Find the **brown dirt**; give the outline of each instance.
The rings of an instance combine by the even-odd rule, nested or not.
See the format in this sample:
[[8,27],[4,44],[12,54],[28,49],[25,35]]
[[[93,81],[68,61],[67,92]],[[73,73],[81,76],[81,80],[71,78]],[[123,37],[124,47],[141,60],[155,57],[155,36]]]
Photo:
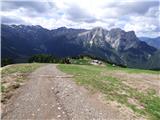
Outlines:
[[113,103],[109,102],[107,103],[104,99],[103,95],[99,93],[92,93],[88,90],[81,86],[78,86],[75,82],[71,80],[73,76],[70,76],[60,71],[56,68],[56,65],[50,64],[39,68],[29,75],[27,83],[18,89],[7,103],[5,108],[3,110],[2,119],[7,120],[12,120],[10,119],[17,120],[27,119],[46,120],[73,120],[115,120],[139,120],[144,118],[135,117],[137,116],[133,112],[128,109],[121,107],[122,108],[117,107],[120,105]]
[[2,104],[0,105],[3,107],[7,101],[11,98],[15,91],[17,89],[21,86],[24,85],[25,81],[24,82],[25,77],[29,74],[19,73],[12,73],[14,74],[10,74],[7,76],[2,77],[1,82],[1,83],[5,89],[6,90],[2,93],[1,100]]

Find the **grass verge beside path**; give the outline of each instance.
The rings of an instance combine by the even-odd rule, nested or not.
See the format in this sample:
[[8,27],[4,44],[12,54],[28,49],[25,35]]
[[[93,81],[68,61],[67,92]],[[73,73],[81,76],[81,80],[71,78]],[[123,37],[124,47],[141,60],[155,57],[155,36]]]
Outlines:
[[124,84],[123,84],[122,80],[108,75],[101,75],[101,73],[113,70],[113,72],[115,72],[120,70],[125,71],[131,73],[144,73],[149,74],[153,73],[157,74],[157,71],[147,71],[147,72],[144,70],[135,70],[127,68],[118,68],[114,69],[111,67],[104,67],[88,65],[68,65],[62,64],[57,67],[64,72],[71,74],[75,76],[75,79],[74,79],[78,84],[83,85],[86,87],[91,88],[95,90],[99,91],[106,95],[106,99],[114,101],[118,101],[117,102],[127,106],[127,107],[131,108],[134,112],[144,116],[148,118],[149,119],[155,120],[159,120],[160,118],[160,98],[153,89],[149,90],[148,91],[147,93],[146,93],[139,91],[138,90]]
[[27,63],[25,64],[15,64],[4,67],[2,67],[2,72],[1,70],[2,77],[10,74],[18,72],[19,73],[26,73],[34,71],[35,69],[43,65],[38,63],[33,63],[29,64]]

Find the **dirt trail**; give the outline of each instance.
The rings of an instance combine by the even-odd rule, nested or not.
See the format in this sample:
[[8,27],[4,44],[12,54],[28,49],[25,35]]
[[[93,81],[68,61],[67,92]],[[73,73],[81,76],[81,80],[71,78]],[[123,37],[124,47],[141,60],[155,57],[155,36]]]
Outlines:
[[56,68],[56,65],[47,65],[38,69],[32,73],[28,77],[29,81],[25,85],[18,89],[14,96],[10,99],[6,107],[3,111],[2,115],[2,119],[7,120],[22,120],[26,119],[47,120],[98,120],[119,120],[138,119],[132,112],[122,111],[117,107],[113,105],[107,104],[103,101],[100,94],[92,94],[84,88],[79,86],[73,82],[69,76],[63,73]]

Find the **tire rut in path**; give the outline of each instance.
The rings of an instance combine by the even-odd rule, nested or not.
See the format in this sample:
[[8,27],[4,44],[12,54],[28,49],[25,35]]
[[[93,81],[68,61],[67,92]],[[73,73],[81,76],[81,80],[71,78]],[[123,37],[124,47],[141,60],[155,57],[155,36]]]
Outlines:
[[60,103],[59,100],[54,92],[53,77],[54,79],[55,74],[54,70],[53,65],[48,65],[38,69],[34,72],[29,75],[28,78],[29,79],[26,84],[19,89],[18,88],[17,92],[9,102],[9,103],[4,110],[2,115],[2,119],[9,120],[14,120],[33,119],[39,119],[43,120],[48,119],[55,119],[59,120],[62,118],[66,120],[68,120],[68,117],[66,113]]

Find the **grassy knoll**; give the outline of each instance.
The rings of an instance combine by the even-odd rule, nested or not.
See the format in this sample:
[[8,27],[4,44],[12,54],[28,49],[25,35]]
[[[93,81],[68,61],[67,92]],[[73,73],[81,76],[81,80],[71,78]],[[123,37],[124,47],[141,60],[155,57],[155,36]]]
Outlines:
[[[105,64],[107,68],[107,70],[112,70],[110,71],[116,70],[125,71],[123,72],[132,73],[140,73],[155,74],[160,74],[160,71],[147,70],[141,69],[130,68],[130,69],[123,67],[125,68],[117,66],[112,66],[112,64],[109,64],[104,62],[103,64]],[[94,59],[87,57],[82,57],[84,58],[74,59],[70,59],[71,64],[86,65],[91,65],[91,61]]]
[[109,71],[117,72],[120,70],[129,73],[129,74],[134,73],[141,73],[158,74],[158,71],[143,70],[133,69],[124,68],[114,67],[108,65],[104,67],[88,65],[68,65],[62,64],[58,66],[60,70],[67,73],[72,74],[75,76],[75,80],[78,84],[83,85],[86,87],[94,89],[94,90],[102,92],[106,97],[106,99],[114,101],[116,101],[130,108],[135,112],[145,116],[149,119],[156,120],[160,119],[160,98],[155,91],[151,89],[144,93],[144,92],[138,90],[124,84],[120,78],[113,77],[109,75],[103,75],[102,73]]

